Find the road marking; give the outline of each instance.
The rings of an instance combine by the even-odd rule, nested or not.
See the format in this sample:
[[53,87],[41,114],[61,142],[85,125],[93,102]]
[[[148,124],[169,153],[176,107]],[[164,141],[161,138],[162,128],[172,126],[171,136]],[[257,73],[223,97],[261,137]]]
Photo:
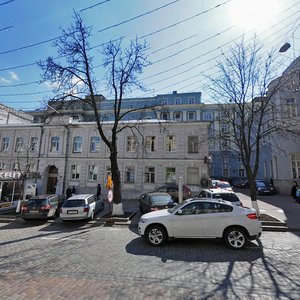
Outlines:
[[78,241],[85,241],[85,239],[76,238],[68,237],[59,238],[57,237],[43,237],[40,239],[49,240],[63,240],[61,241],[65,240]]

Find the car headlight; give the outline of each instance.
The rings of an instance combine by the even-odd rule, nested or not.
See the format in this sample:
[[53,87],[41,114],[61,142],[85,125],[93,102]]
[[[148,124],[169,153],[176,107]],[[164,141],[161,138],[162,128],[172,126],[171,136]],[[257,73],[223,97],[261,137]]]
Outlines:
[[145,223],[149,220],[145,218],[141,218],[139,222],[140,223]]

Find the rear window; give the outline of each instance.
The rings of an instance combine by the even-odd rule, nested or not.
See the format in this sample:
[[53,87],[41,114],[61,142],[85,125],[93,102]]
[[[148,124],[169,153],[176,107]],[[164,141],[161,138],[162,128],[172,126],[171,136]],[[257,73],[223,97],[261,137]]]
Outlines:
[[156,197],[151,197],[151,200],[152,204],[157,205],[165,205],[167,204],[172,200],[171,197],[163,196],[154,196]]
[[236,202],[240,201],[238,197],[233,193],[222,193],[218,194],[213,194],[213,198],[216,198],[220,199],[220,198],[224,200],[232,202]]
[[85,205],[85,200],[83,199],[80,199],[76,200],[67,200],[63,205],[63,207],[81,207]]
[[30,199],[29,201],[28,199],[27,205],[37,206],[42,205],[47,205],[47,199]]

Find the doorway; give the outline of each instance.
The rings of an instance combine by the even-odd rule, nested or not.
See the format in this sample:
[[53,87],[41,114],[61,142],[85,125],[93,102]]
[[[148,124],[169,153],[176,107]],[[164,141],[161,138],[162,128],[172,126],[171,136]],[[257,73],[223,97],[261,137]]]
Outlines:
[[54,166],[50,166],[49,169],[48,174],[48,178],[47,185],[46,194],[55,194],[56,192],[56,188],[58,176],[58,169]]

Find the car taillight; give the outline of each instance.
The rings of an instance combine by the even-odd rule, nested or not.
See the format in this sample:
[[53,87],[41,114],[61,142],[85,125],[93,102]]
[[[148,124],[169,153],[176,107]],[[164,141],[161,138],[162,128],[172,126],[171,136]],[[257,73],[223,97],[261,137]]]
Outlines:
[[157,211],[159,209],[156,207],[151,207],[150,210],[153,211]]
[[41,209],[44,210],[50,210],[51,208],[52,207],[48,204],[49,205],[42,206]]
[[89,212],[89,207],[84,207],[83,212]]
[[28,207],[26,206],[22,206],[21,209],[23,211],[27,211],[28,209]]
[[255,213],[249,213],[251,214],[247,214],[247,217],[250,219],[257,219],[257,214]]

